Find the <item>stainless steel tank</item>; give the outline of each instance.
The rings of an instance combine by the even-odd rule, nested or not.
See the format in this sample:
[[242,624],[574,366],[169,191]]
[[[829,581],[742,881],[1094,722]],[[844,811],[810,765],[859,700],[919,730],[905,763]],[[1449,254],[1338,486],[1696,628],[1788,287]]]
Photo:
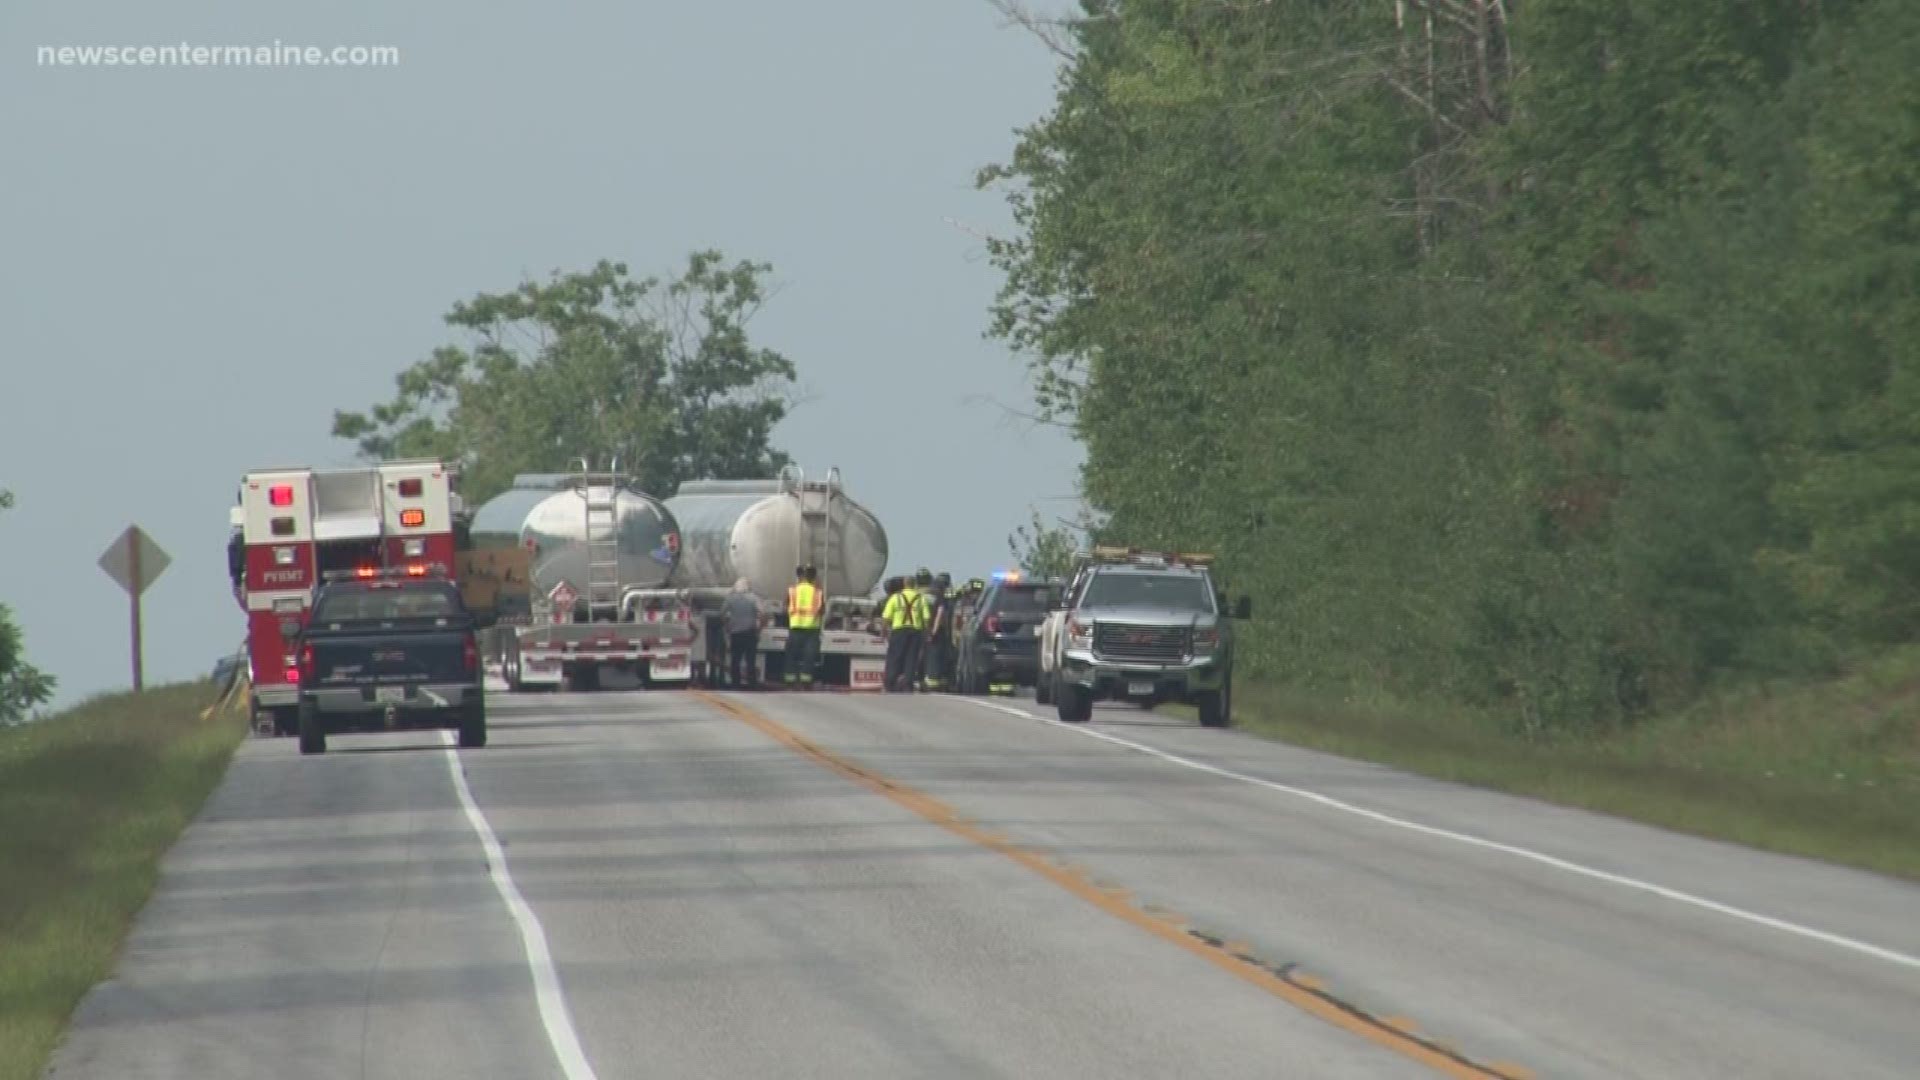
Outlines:
[[796,468],[776,479],[732,481],[705,480],[684,482],[666,505],[682,529],[682,556],[672,581],[676,587],[729,589],[742,576],[756,595],[773,604],[783,603],[797,566],[810,561],[819,570],[822,589],[831,596],[867,596],[880,580],[889,558],[886,532],[875,516],[841,492],[837,469],[823,482],[807,482]]
[[[565,474],[528,474],[515,477],[513,487],[485,503],[473,515],[470,533],[473,548],[529,546],[531,553],[529,576],[532,594],[545,597],[563,579],[583,598],[588,592],[587,522],[585,496],[578,477]],[[622,486],[615,491],[620,587],[657,588],[667,585],[680,559],[680,529],[673,513],[659,500],[632,487]],[[591,492],[603,504],[609,489],[599,484]]]

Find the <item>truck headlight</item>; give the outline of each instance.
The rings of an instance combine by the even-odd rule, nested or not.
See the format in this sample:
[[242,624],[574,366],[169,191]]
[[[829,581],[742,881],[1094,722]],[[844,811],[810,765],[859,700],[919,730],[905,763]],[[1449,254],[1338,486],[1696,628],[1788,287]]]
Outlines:
[[1077,620],[1069,620],[1066,626],[1068,648],[1081,649],[1091,649],[1092,631],[1093,627],[1091,622],[1081,622]]
[[1193,634],[1193,648],[1196,653],[1211,653],[1218,648],[1220,641],[1220,632],[1217,627],[1196,629]]

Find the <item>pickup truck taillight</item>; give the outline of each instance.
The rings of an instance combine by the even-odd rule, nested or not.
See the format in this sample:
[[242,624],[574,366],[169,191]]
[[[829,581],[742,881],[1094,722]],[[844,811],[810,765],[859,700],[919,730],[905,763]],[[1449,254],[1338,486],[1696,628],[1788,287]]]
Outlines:
[[463,639],[463,667],[466,672],[471,673],[475,671],[478,665],[477,646],[475,638],[470,635]]

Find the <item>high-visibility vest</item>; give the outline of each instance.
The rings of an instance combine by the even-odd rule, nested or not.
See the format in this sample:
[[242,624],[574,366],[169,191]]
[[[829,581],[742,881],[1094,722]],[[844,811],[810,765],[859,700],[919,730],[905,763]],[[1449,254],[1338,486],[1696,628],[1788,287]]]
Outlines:
[[887,620],[891,630],[921,629],[925,626],[920,615],[919,595],[912,587],[906,587],[889,600],[883,616]]
[[791,629],[819,629],[822,604],[818,587],[808,582],[802,582],[788,589],[788,624]]

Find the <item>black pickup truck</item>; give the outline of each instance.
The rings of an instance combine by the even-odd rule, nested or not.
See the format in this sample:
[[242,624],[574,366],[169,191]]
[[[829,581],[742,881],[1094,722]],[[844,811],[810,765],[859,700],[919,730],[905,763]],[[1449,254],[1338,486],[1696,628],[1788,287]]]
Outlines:
[[299,743],[301,754],[325,753],[329,733],[456,728],[461,748],[483,748],[487,737],[483,675],[476,644],[475,623],[454,584],[443,577],[405,577],[384,572],[329,581],[318,589],[308,621],[299,638]]

